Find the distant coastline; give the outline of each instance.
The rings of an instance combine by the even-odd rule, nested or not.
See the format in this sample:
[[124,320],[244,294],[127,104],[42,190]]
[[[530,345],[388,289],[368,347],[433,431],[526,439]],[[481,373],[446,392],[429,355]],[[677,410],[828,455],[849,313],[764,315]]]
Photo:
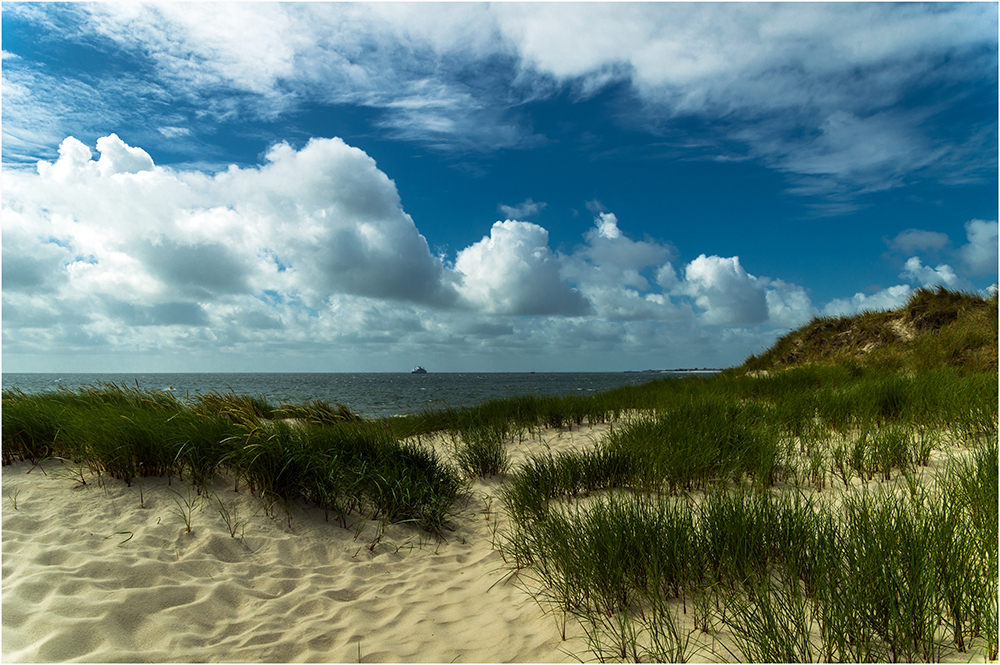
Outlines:
[[679,368],[675,369],[656,369],[634,370],[625,370],[625,373],[644,373],[679,374],[677,373],[686,374],[701,373],[712,374],[720,372],[724,370],[720,368]]

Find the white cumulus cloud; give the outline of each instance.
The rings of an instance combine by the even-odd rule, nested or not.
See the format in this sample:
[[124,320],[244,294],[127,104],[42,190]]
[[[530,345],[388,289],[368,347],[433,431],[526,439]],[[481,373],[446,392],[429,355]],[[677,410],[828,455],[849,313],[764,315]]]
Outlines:
[[154,164],[150,155],[140,148],[129,146],[122,141],[115,133],[111,135],[99,138],[97,142],[97,148],[101,155],[97,165],[98,170],[102,176],[106,177],[118,174],[135,174],[140,172],[153,170]]
[[582,315],[590,312],[590,305],[582,295],[567,284],[561,276],[562,260],[548,247],[548,232],[538,225],[514,220],[507,220],[493,224],[490,235],[458,253],[455,262],[455,270],[463,278],[458,290],[466,300],[486,312],[520,315]]
[[[283,143],[271,149],[263,166],[242,169],[234,167],[215,176],[156,167],[147,153],[112,134],[97,141],[100,158],[94,161],[91,149],[71,136],[62,142],[56,162],[39,162],[36,173],[5,172],[3,268],[6,340],[20,327],[45,327],[44,336],[87,335],[90,340],[126,340],[131,326],[209,325],[211,334],[226,322],[248,317],[260,328],[272,328],[300,313],[325,309],[331,295],[342,294],[431,307],[451,307],[458,298],[442,264],[402,208],[395,186],[365,153],[336,139],[313,140],[298,151]],[[63,317],[47,327],[44,312],[59,311]]]
[[747,273],[740,264],[739,257],[725,258],[703,254],[687,265],[683,283],[675,287],[674,291],[691,297],[702,312],[702,319],[709,324],[750,325],[763,323],[768,317],[767,295],[763,285],[754,276]]
[[965,224],[968,243],[960,248],[961,255],[970,272],[974,275],[987,275],[997,276],[998,266],[998,224],[996,220],[989,221],[978,219],[974,219]]
[[[39,163],[35,172],[5,170],[3,266],[4,354],[73,357],[89,353],[164,353],[229,352],[237,355],[373,358],[420,349],[443,361],[462,353],[500,363],[509,356],[546,360],[571,348],[608,359],[630,358],[645,365],[708,364],[737,348],[751,353],[773,338],[775,329],[799,326],[817,313],[805,288],[774,277],[751,275],[738,258],[704,254],[684,263],[670,241],[632,238],[617,215],[594,204],[594,218],[569,253],[552,251],[547,230],[538,224],[511,219],[495,222],[488,236],[458,252],[453,263],[434,255],[402,204],[395,184],[366,153],[337,139],[314,139],[298,149],[284,143],[273,146],[259,166],[230,168],[215,175],[158,167],[146,152],[111,134],[96,141],[96,151],[71,136],[62,142],[57,161]],[[907,284],[830,302],[823,311],[836,314],[901,306],[912,290]],[[966,281],[947,264],[927,265],[915,255],[903,267],[902,277],[915,284],[965,288]],[[967,224],[967,262],[989,266],[988,239],[996,237],[996,223],[974,220]],[[677,361],[641,362],[646,352]]]
[[889,287],[869,295],[860,292],[855,294],[852,298],[841,298],[830,301],[823,309],[823,315],[828,316],[847,316],[867,311],[877,311],[897,309],[905,305],[912,292],[912,288],[906,284]]
[[765,294],[768,311],[768,325],[783,328],[796,328],[805,324],[819,313],[803,287],[776,279],[765,280]]
[[904,268],[900,276],[901,278],[915,281],[925,287],[941,286],[953,290],[974,290],[973,285],[967,280],[960,278],[948,264],[940,264],[933,268],[923,265],[919,257],[912,257],[904,263]]
[[675,248],[669,244],[649,239],[638,241],[632,239],[620,229],[615,213],[600,210],[593,219],[594,225],[584,233],[584,243],[576,247],[571,255],[566,257],[563,276],[577,287],[593,304],[599,316],[619,320],[666,319],[686,316],[686,311],[678,311],[670,299],[653,291],[649,278],[656,279],[657,270],[662,272],[676,254]]
[[217,176],[217,181],[235,198],[230,202],[238,212],[247,206],[245,217],[260,219],[270,242],[263,249],[274,253],[275,261],[300,274],[301,288],[445,306],[454,299],[454,291],[445,283],[442,262],[431,254],[427,243],[401,205],[396,187],[367,154],[336,139],[313,139],[299,151],[285,144],[276,145],[267,155],[267,164],[258,169],[233,169]]

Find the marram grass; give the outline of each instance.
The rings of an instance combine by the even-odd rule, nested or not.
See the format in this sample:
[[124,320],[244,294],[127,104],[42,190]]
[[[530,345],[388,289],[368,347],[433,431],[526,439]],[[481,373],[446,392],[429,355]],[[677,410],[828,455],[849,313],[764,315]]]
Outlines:
[[[351,513],[390,522],[410,522],[440,534],[462,487],[457,471],[426,450],[399,440],[385,423],[362,421],[345,408],[314,402],[299,406],[272,407],[261,399],[232,395],[209,394],[187,404],[161,392],[149,392],[110,385],[29,396],[19,391],[3,391],[3,462],[62,458],[82,464],[96,474],[111,476],[130,484],[137,478],[154,475],[187,480],[200,495],[216,475],[227,472],[271,505],[276,500],[303,500],[317,505],[343,521]],[[292,412],[307,423],[296,427],[284,420],[268,421],[267,416]]]
[[[732,640],[726,648],[697,654],[698,659],[754,661],[932,661],[977,653],[991,659],[997,656],[997,493],[996,376],[946,370],[894,374],[831,366],[784,370],[781,375],[723,377],[709,384],[678,385],[671,400],[659,403],[655,415],[631,420],[588,451],[533,457],[512,472],[503,488],[504,502],[515,524],[505,544],[507,559],[551,611],[578,618],[598,660],[666,660],[692,657],[692,644],[676,629],[678,617],[693,612],[695,624],[725,630]],[[915,476],[943,441],[971,452],[958,458],[923,490]],[[821,502],[827,475],[843,484],[844,502]],[[582,470],[596,460],[606,460],[604,472]],[[835,411],[824,407],[824,399],[839,396]],[[588,481],[595,477],[615,478],[610,484]],[[891,483],[910,490],[890,493]]]

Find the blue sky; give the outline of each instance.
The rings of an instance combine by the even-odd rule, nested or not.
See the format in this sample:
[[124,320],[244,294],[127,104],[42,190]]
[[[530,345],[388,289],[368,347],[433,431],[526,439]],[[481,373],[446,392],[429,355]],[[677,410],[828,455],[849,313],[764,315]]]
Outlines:
[[734,365],[813,317],[899,306],[920,285],[984,291],[997,283],[997,4],[414,3],[410,4],[3,3],[3,366],[6,371],[404,371],[419,363],[434,371],[580,371]]

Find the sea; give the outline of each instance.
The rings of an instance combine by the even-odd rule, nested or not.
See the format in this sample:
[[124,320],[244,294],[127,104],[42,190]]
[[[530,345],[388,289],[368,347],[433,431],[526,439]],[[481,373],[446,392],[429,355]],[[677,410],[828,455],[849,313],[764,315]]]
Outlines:
[[114,383],[151,391],[168,391],[183,399],[212,392],[244,394],[263,397],[272,404],[297,403],[317,399],[345,405],[358,415],[369,418],[378,418],[409,414],[435,408],[473,406],[483,401],[525,394],[536,395],[583,395],[597,393],[628,385],[637,385],[660,378],[688,376],[688,372],[672,371],[646,372],[518,373],[207,373],[117,373],[81,374],[5,373],[0,378],[3,389],[18,389],[26,393],[53,391]]

